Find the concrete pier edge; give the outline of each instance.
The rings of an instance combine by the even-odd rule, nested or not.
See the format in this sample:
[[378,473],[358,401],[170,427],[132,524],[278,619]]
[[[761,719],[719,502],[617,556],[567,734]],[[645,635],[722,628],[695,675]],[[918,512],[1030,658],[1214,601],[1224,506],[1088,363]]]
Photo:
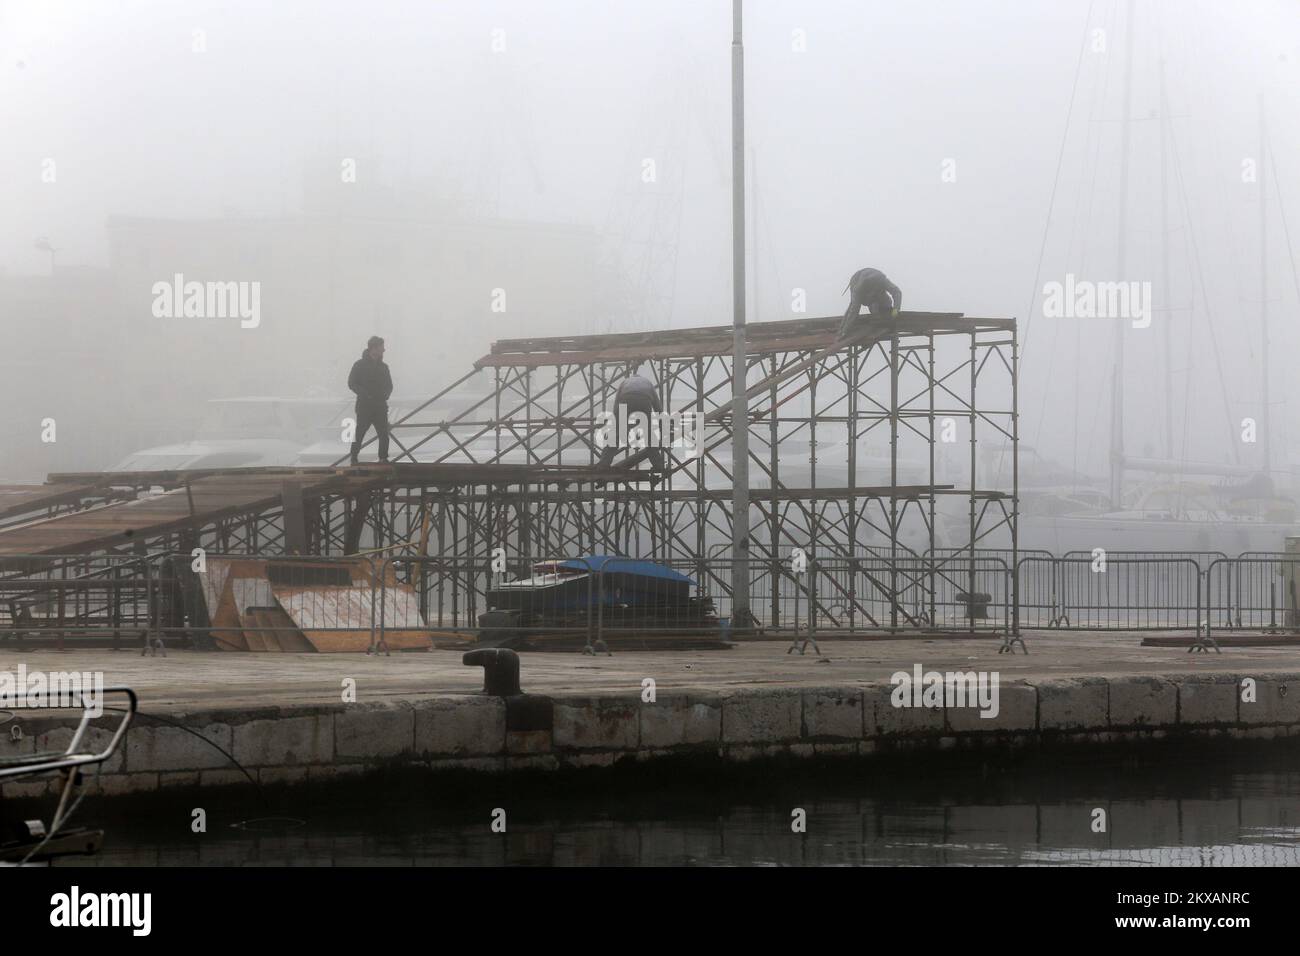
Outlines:
[[[1300,736],[1300,685],[1300,672],[1060,678],[1000,681],[998,715],[984,718],[973,707],[894,707],[891,683],[665,692],[645,703],[639,694],[560,694],[499,698],[465,693],[392,703],[208,709],[166,715],[189,730],[144,718],[131,728],[122,750],[87,779],[90,792],[111,796],[196,787],[268,785],[296,785],[354,777],[397,767],[490,774],[595,767],[691,755],[735,763],[767,758],[863,758],[890,752],[1020,748],[1052,744],[1105,745],[1180,738],[1271,739]],[[66,747],[72,732],[66,720],[23,714],[24,737],[3,746],[41,751]],[[48,795],[58,781],[53,778],[0,785],[0,796],[18,798]],[[1243,680],[1255,680],[1255,701],[1243,700]],[[204,739],[218,745],[247,770],[247,775]]]

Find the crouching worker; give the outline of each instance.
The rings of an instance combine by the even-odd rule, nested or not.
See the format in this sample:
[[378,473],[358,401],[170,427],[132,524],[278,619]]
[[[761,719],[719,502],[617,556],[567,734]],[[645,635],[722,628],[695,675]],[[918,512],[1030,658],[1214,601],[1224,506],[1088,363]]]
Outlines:
[[[662,404],[653,383],[639,374],[639,369],[637,374],[630,375],[619,387],[615,404],[615,413],[619,439],[606,445],[601,454],[600,466],[606,468],[611,466],[619,450],[624,447],[630,452],[641,452],[625,462],[624,467],[630,467],[649,454],[653,471],[660,472],[666,470],[662,446],[654,443],[654,421],[662,411]],[[644,422],[644,430],[636,441],[629,433]],[[645,418],[634,422],[633,416],[638,413]]]
[[897,318],[902,302],[901,290],[888,279],[883,272],[874,268],[864,268],[855,273],[850,279],[845,291],[850,291],[851,299],[839,332],[840,338],[845,338],[853,331],[863,306],[867,306],[872,317],[890,317]]

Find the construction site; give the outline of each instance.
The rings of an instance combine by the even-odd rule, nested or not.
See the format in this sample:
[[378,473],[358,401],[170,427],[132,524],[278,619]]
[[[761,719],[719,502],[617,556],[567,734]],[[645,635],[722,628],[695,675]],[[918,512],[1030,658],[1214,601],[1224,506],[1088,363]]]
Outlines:
[[[690,576],[694,594],[712,600],[719,619],[731,624],[737,555],[732,553],[732,329],[713,328],[496,342],[471,371],[390,426],[395,450],[391,463],[345,467],[52,475],[42,487],[6,487],[0,500],[4,633],[9,640],[177,641],[202,647],[232,631],[336,632],[329,649],[371,650],[375,607],[385,610],[385,631],[403,632],[402,646],[429,646],[430,635],[471,639],[493,580],[521,574],[537,562],[603,555],[652,561]],[[800,627],[868,633],[971,629],[970,599],[990,574],[988,541],[1004,539],[1014,567],[1016,493],[1014,455],[1001,488],[979,487],[975,468],[981,439],[1015,443],[1015,322],[950,314],[905,313],[886,327],[874,319],[849,341],[838,340],[838,318],[771,322],[752,329],[746,363],[750,503],[746,578],[748,617],[729,628],[734,635],[796,633]],[[669,446],[666,473],[598,464],[600,415],[613,403],[620,381],[637,368],[651,369],[665,409],[702,413],[703,433],[688,455]],[[245,585],[260,583],[262,598],[237,601],[238,622],[217,612],[222,588],[203,587],[193,556],[201,553],[214,572],[232,558],[268,560]],[[935,445],[944,420],[965,425],[965,472],[937,477]],[[429,411],[472,379],[489,381],[491,391],[451,419],[435,421]],[[297,591],[292,612],[312,618],[249,620],[249,608],[278,606],[266,597],[272,582]],[[955,511],[965,519],[965,540],[939,537],[940,516]],[[902,458],[925,462],[924,480],[899,480]],[[889,450],[885,459],[858,460],[867,440]],[[646,641],[674,624],[663,619],[644,626]],[[330,570],[341,568],[347,583],[329,582]]]
[[[953,885],[888,880],[885,913],[911,942],[934,898],[971,907],[972,926],[1009,900],[1078,900],[1072,927],[1151,903],[1126,884],[1091,897],[1033,877],[1026,895],[967,866],[1296,865],[1300,749],[1300,450],[1296,382],[1275,372],[1300,346],[1300,275],[1277,158],[1296,153],[1296,10],[1272,0],[1227,8],[1150,0],[931,7],[843,2],[594,4],[583,0],[293,5],[9,4],[0,31],[0,98],[14,106],[16,148],[0,155],[10,227],[0,237],[0,382],[0,866],[207,866],[225,886],[152,877],[158,915],[191,939],[212,899],[245,941],[271,924],[332,935],[344,920],[312,918],[321,901],[355,898],[325,867],[552,865],[608,866],[947,866]],[[129,896],[134,935],[150,935],[150,898],[85,873],[21,882],[12,922],[97,927]],[[386,920],[425,916],[440,887],[404,872],[372,884]],[[597,895],[556,884],[508,898],[522,929]],[[324,875],[257,885],[244,867],[306,865]]]

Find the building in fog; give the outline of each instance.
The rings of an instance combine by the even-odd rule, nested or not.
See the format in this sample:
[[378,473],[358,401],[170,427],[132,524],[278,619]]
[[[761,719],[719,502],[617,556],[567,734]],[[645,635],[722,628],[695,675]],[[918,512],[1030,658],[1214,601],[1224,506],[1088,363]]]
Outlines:
[[[148,401],[148,383],[139,379],[144,370],[133,367],[131,333],[125,314],[118,306],[115,278],[108,270],[60,267],[50,275],[0,275],[0,314],[5,316],[6,348],[0,352],[0,379],[3,383],[4,415],[0,417],[0,481],[37,480],[54,471],[74,471],[103,467],[122,454],[122,449],[167,441],[177,437],[178,426],[156,401]],[[53,433],[43,423],[53,419]]]
[[[163,360],[159,372],[167,391],[198,392],[205,396],[278,392],[346,394],[346,373],[371,334],[384,335],[400,393],[432,393],[452,376],[458,377],[497,338],[563,333],[595,307],[597,236],[594,230],[555,224],[501,221],[431,221],[423,219],[342,215],[177,221],[116,216],[109,221],[111,267],[130,335]],[[179,274],[187,282],[258,283],[258,326],[244,329],[237,318],[156,317],[153,310],[155,283],[169,283]]]
[[[1,479],[39,479],[52,470],[105,469],[135,449],[190,437],[208,399],[244,395],[347,396],[346,374],[371,334],[384,335],[399,395],[431,395],[468,371],[496,338],[570,333],[595,307],[610,279],[602,278],[596,230],[562,224],[471,218],[450,210],[411,209],[399,216],[390,203],[330,204],[313,200],[310,213],[295,216],[180,219],[113,216],[108,222],[109,270],[60,269],[52,276],[0,277],[0,308],[29,339],[3,355],[3,377],[16,394],[4,427],[9,452]],[[182,302],[160,317],[155,287],[180,275],[186,283],[257,283],[257,326],[234,317],[184,317]],[[39,422],[50,416],[58,420],[58,443],[41,444]]]

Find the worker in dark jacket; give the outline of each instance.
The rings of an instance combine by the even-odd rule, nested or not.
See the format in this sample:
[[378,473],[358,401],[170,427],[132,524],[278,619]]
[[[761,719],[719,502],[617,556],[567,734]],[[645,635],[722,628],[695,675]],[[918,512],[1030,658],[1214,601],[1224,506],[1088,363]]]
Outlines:
[[874,268],[865,268],[854,273],[844,291],[851,291],[851,300],[839,332],[841,338],[848,336],[856,323],[862,307],[867,306],[872,316],[897,318],[902,302],[901,290],[888,279],[883,272]]
[[392,379],[389,368],[383,360],[385,348],[383,338],[372,336],[361,356],[353,365],[348,380],[348,386],[357,396],[355,405],[356,419],[355,439],[352,444],[350,460],[352,465],[358,464],[358,456],[368,430],[373,424],[378,438],[379,461],[387,463],[389,448],[389,426],[387,412],[387,403],[393,389]]
[[[616,416],[619,404],[626,407],[626,416],[619,421],[627,421],[629,431],[632,426],[632,417],[637,411],[646,416],[646,431],[640,444],[642,449],[648,449],[653,471],[664,471],[664,460],[662,448],[657,445],[651,446],[654,439],[651,418],[662,411],[662,405],[657,390],[652,382],[640,375],[639,371],[625,379],[618,389],[616,400]],[[604,448],[600,462],[601,467],[610,467],[620,447],[628,447],[628,435],[622,435],[623,445],[612,444]],[[645,454],[640,454],[629,460],[628,465],[640,460]]]

